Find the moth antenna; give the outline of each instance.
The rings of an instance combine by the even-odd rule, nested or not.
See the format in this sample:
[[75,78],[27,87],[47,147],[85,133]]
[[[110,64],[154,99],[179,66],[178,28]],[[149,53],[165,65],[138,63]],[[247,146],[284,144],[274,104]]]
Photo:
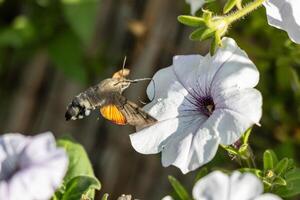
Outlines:
[[126,64],[127,56],[125,56],[123,61],[122,70],[122,77],[124,77],[124,69]]

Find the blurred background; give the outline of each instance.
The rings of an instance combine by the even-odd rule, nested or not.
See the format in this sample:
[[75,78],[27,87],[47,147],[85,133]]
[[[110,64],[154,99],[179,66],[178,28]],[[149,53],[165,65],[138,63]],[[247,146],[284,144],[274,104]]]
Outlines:
[[[32,135],[45,131],[52,131],[58,138],[68,135],[85,147],[93,164],[96,175],[102,183],[102,188],[97,196],[100,200],[100,193],[109,192],[112,200],[122,193],[129,193],[140,199],[159,199],[172,191],[166,175],[171,174],[180,180],[191,190],[196,171],[184,176],[174,167],[162,168],[159,155],[141,155],[134,151],[130,144],[128,135],[134,131],[131,127],[120,127],[104,120],[97,112],[82,120],[66,122],[64,116],[67,105],[75,95],[105,78],[111,76],[113,72],[121,68],[124,57],[128,56],[126,66],[131,69],[130,78],[138,78],[151,77],[158,69],[171,65],[173,56],[177,54],[208,53],[209,42],[193,42],[187,39],[191,30],[177,23],[177,16],[181,14],[189,14],[189,6],[182,0],[24,0],[0,0],[0,133],[17,132]],[[258,88],[262,93],[264,98],[262,126],[254,128],[250,141],[255,153],[257,161],[261,163],[262,152],[267,147],[273,148],[281,158],[285,156],[292,157],[299,163],[300,129],[300,47],[290,42],[286,33],[267,25],[264,7],[260,8],[244,20],[236,23],[230,28],[229,33],[248,54],[260,71],[261,79]],[[125,94],[130,100],[137,102],[141,100],[146,101],[145,94],[146,83],[139,83],[129,88]],[[220,154],[208,165],[215,168],[222,167],[233,170],[236,166],[220,148]],[[217,1],[209,4],[208,8],[221,13],[223,1]]]

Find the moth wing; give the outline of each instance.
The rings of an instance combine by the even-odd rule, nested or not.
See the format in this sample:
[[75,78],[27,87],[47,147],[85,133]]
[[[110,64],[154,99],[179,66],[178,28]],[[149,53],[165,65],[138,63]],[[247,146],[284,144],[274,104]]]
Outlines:
[[[111,102],[107,105],[113,105],[116,107],[113,109],[117,108],[114,112],[115,114],[110,116],[112,116],[116,119],[118,115],[119,119],[123,119],[118,121],[123,123],[116,123],[119,124],[123,124],[121,125],[128,124],[136,127],[143,128],[149,126],[157,121],[157,120],[147,113],[140,107],[136,104],[135,103],[130,101],[125,97],[118,93],[116,93],[112,95]],[[115,123],[119,120],[112,120],[110,120]]]
[[101,113],[103,117],[112,122],[119,125],[126,125],[127,123],[126,117],[124,116],[122,112],[120,112],[118,107],[114,104],[112,103],[110,103],[106,105],[101,107],[100,109],[100,113]]
[[121,95],[119,95],[115,98],[118,98],[118,102],[119,102],[118,106],[121,113],[126,117],[127,123],[133,126],[143,128],[151,125],[158,121],[146,112],[143,109],[133,102],[130,101],[125,97]]

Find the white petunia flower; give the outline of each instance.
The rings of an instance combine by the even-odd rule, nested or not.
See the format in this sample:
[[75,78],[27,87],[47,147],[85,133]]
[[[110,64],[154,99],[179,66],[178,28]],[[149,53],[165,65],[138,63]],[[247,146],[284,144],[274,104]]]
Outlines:
[[264,5],[266,9],[268,22],[270,25],[275,27],[286,31],[293,42],[300,44],[300,1],[298,0],[267,0],[264,4]]
[[164,197],[160,200],[175,200],[171,197],[173,196],[171,196],[168,195]]
[[240,172],[236,171],[230,176],[219,171],[216,171],[209,174],[198,181],[195,185],[193,189],[193,198],[196,200],[281,200],[281,198],[273,194],[263,194],[263,185],[261,181],[254,175],[250,173],[246,173],[242,174]]
[[194,170],[213,159],[220,144],[229,145],[237,141],[246,130],[254,124],[258,124],[262,114],[262,97],[259,91],[253,88],[259,82],[259,73],[255,66],[245,53],[237,45],[233,39],[227,38],[223,38],[223,45],[212,58],[208,53],[205,57],[198,55],[175,56],[173,60],[173,65],[169,67],[159,70],[153,77],[153,82],[148,85],[147,94],[152,101],[143,108],[159,121],[155,124],[129,136],[135,151],[145,154],[154,154],[162,152],[162,164],[166,167],[170,165],[177,166],[184,173]]
[[205,2],[205,0],[186,0],[186,3],[190,4],[191,12],[192,15],[196,15],[195,14],[202,6]]
[[52,133],[49,132],[32,137],[27,137],[20,134],[7,134],[0,137],[0,199],[11,200],[46,200],[51,198],[57,188],[59,187],[66,172],[68,164],[68,158],[64,150],[56,147],[55,140]]

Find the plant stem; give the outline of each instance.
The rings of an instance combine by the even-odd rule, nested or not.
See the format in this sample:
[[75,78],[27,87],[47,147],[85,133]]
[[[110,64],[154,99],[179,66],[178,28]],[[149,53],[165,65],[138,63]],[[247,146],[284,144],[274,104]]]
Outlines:
[[228,15],[225,17],[224,18],[227,23],[230,24],[235,21],[243,17],[254,10],[261,6],[265,0],[256,0],[252,2],[247,5],[241,9]]
[[253,152],[250,146],[248,146],[248,151],[249,155],[246,160],[245,160],[248,167],[251,168],[256,168],[256,165]]

